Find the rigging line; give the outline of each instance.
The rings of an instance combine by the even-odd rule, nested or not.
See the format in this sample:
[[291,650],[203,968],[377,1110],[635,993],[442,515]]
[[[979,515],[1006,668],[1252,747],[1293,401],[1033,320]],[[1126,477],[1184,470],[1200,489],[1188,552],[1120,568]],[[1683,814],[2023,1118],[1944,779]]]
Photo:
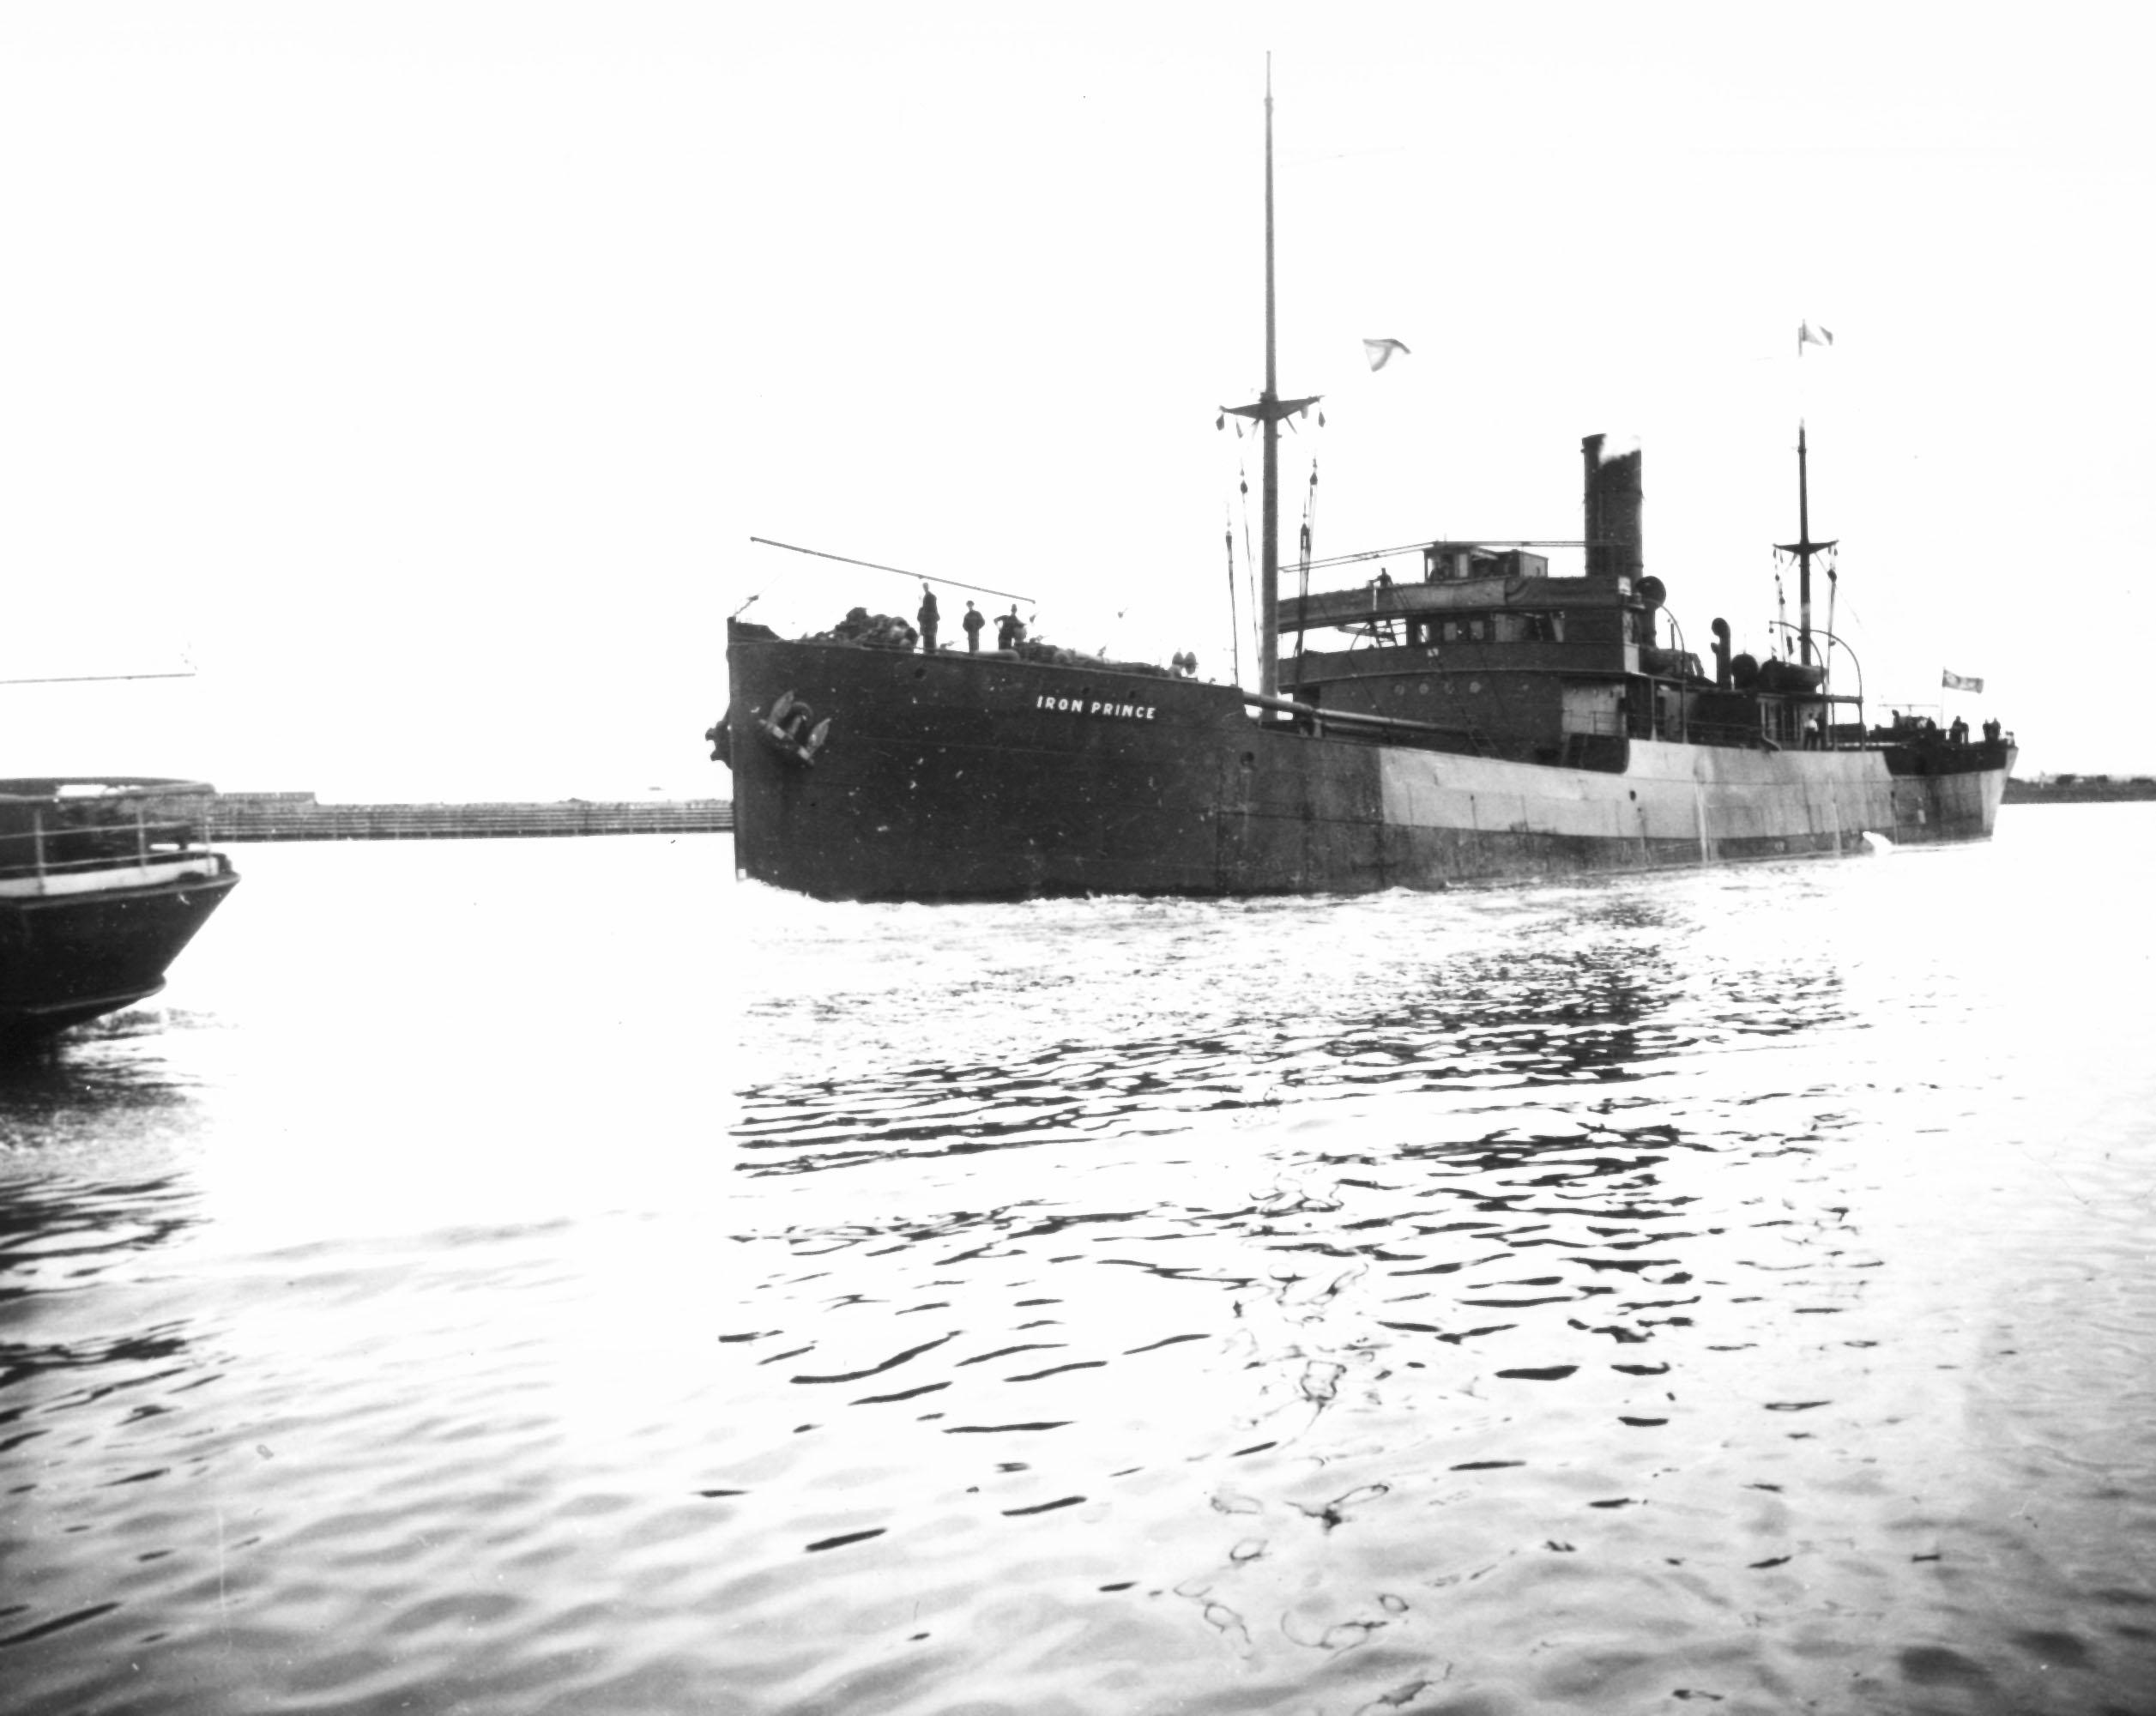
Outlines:
[[1241,496],[1245,548],[1246,583],[1253,619],[1253,651],[1258,660],[1263,661],[1264,650],[1263,626],[1265,617],[1259,612],[1255,578],[1256,557],[1251,544],[1247,468],[1239,466],[1239,488]]
[[1313,559],[1313,569],[1321,569],[1420,552],[1434,541],[1471,543],[1475,547],[1582,547],[1591,546],[1584,539],[1524,539],[1503,537],[1460,537],[1446,536],[1422,540],[1387,548],[1368,550]]
[[1234,535],[1232,512],[1225,521],[1224,539],[1227,563],[1228,586],[1231,611],[1231,649],[1233,652],[1233,683],[1241,684],[1240,657],[1240,621],[1236,611],[1233,538]]
[[1314,510],[1318,482],[1317,462],[1314,455],[1306,493],[1300,541],[1300,565],[1298,619],[1295,655],[1300,679],[1300,667],[1306,652],[1307,621],[1314,525]]
[[151,673],[69,675],[0,679],[0,686],[16,686],[191,678],[196,676],[193,669]]
[[918,572],[752,535],[747,539],[753,543],[891,573],[907,577],[942,583],[949,587],[961,589],[970,589],[979,592],[1032,604],[1035,599],[1030,595],[941,577],[930,579]]

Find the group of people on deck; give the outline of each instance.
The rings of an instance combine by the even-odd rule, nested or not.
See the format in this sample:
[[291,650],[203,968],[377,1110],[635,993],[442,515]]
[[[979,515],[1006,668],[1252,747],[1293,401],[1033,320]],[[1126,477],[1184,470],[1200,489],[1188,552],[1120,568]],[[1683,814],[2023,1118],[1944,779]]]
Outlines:
[[[1932,716],[1893,711],[1893,728],[1898,734],[1906,733],[1925,741],[1936,741],[1942,730]],[[1950,746],[1958,747],[1968,744],[1971,728],[1966,718],[1957,716],[1944,730],[1946,741]],[[1994,717],[1982,723],[1981,733],[1984,744],[1996,745],[2002,741],[2003,732],[2002,723]]]
[[[920,644],[923,654],[934,654],[939,650],[939,604],[933,588],[924,581],[917,617]],[[998,650],[1012,653],[1027,641],[1028,627],[1014,602],[1009,612],[995,616]],[[960,624],[966,637],[968,653],[981,653],[981,635],[987,623],[987,617],[981,613],[973,601],[969,600]],[[1194,677],[1199,667],[1195,652],[1178,652],[1171,662],[1175,677]]]
[[[918,619],[922,653],[932,654],[938,650],[937,635],[939,620],[939,606],[933,589],[925,581]],[[1015,602],[1008,613],[996,617],[998,649],[1012,651],[1026,638],[1026,625],[1018,615]],[[987,619],[969,599],[961,622],[969,653],[980,653],[980,636],[987,623]]]
[[[1803,748],[1809,750],[1827,748],[1827,731],[1821,715],[1815,710],[1803,723],[1802,732]],[[1958,747],[1967,744],[1971,728],[1965,718],[1957,716],[1947,729],[1948,744]],[[1982,724],[1983,739],[1986,744],[1997,744],[2002,736],[2002,724],[1995,718]],[[1936,738],[1938,730],[1935,720],[1928,717],[1911,717],[1911,723],[1924,735]]]

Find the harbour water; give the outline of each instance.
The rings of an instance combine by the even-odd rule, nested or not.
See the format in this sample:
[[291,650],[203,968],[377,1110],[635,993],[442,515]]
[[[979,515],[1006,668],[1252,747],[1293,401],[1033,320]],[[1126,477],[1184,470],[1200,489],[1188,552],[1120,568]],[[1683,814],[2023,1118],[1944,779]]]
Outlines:
[[1252,903],[1095,901],[952,909],[826,906],[731,882],[728,837],[240,847],[244,882],[154,1002],[0,1076],[0,1677],[9,1712],[908,1713],[2147,1712],[2156,1709],[2156,805],[2010,808],[1989,846],[1444,895]]

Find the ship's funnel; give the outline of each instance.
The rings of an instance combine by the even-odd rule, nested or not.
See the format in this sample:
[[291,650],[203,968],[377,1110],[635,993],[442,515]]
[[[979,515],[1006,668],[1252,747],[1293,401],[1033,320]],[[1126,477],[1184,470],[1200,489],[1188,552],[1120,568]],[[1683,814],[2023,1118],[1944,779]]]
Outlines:
[[1643,565],[1641,455],[1638,449],[1614,455],[1604,452],[1605,436],[1596,434],[1582,439],[1585,471],[1585,530],[1587,575],[1640,578]]

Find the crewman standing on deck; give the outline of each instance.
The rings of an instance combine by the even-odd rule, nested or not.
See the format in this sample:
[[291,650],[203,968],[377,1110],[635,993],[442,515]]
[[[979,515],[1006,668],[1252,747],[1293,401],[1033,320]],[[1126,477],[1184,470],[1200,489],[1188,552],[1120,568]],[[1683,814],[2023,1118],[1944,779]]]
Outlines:
[[986,623],[984,616],[980,613],[973,601],[969,599],[966,612],[962,620],[962,628],[966,635],[969,653],[978,653],[980,649],[980,635]]
[[932,655],[936,650],[936,637],[939,618],[939,606],[934,594],[927,583],[924,581],[922,601],[918,613],[922,652]]

